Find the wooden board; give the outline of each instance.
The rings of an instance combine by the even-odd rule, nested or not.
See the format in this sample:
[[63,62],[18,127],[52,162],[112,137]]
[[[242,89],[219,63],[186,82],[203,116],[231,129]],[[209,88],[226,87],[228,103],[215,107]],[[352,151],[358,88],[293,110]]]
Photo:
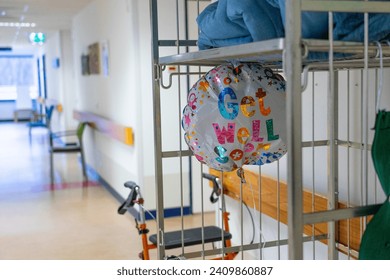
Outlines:
[[[243,200],[249,207],[254,208],[273,219],[278,220],[278,215],[280,223],[287,224],[287,184],[283,182],[278,183],[275,179],[263,176],[261,178],[261,182],[259,175],[246,169],[245,174],[245,178],[247,182],[243,187]],[[338,227],[337,242],[355,251],[359,251],[361,236],[361,218],[354,218],[354,219],[338,221],[337,223]],[[311,191],[303,190],[303,205],[304,213],[322,211],[327,209],[327,198],[318,194],[313,195]],[[240,180],[235,172],[223,172],[224,193],[233,199],[240,200]],[[321,223],[313,225],[304,225],[304,233],[308,235],[314,235],[327,234],[327,223]],[[221,172],[213,170],[209,170],[211,174],[221,177]],[[347,204],[339,202],[338,208],[346,208]],[[320,242],[326,243],[326,239]]]

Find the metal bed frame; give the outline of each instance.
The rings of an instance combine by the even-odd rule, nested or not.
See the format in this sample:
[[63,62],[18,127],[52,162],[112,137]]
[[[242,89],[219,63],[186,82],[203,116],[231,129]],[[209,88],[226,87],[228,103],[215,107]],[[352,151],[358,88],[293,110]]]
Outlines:
[[[369,68],[377,68],[379,64],[378,47],[374,44],[369,44],[367,35],[364,43],[341,42],[333,41],[332,32],[329,33],[329,40],[301,40],[301,28],[300,15],[301,11],[328,11],[331,25],[333,18],[333,12],[357,12],[366,13],[365,32],[368,33],[368,13],[390,13],[390,3],[370,1],[338,1],[286,0],[286,37],[272,40],[210,50],[189,52],[189,47],[194,45],[195,40],[189,40],[187,30],[183,38],[178,34],[175,40],[160,40],[158,25],[158,0],[150,0],[152,37],[153,88],[154,118],[157,222],[159,231],[157,235],[158,259],[164,259],[165,249],[162,236],[164,232],[164,179],[163,167],[165,158],[180,158],[180,164],[178,169],[182,170],[182,158],[191,156],[191,152],[180,142],[180,149],[176,151],[164,151],[162,143],[162,120],[163,116],[161,111],[163,70],[165,66],[174,65],[187,66],[186,71],[174,75],[190,75],[189,66],[216,66],[232,59],[243,61],[257,61],[267,66],[284,72],[287,83],[287,140],[288,144],[287,173],[288,200],[288,236],[286,240],[279,239],[272,242],[251,244],[244,244],[242,234],[240,246],[234,246],[228,250],[241,250],[243,259],[245,250],[288,244],[288,259],[303,259],[303,242],[322,238],[317,236],[305,236],[303,232],[304,224],[328,223],[327,244],[329,259],[337,259],[340,245],[336,243],[337,228],[336,221],[371,215],[378,209],[378,205],[374,203],[369,204],[366,196],[362,194],[363,203],[359,206],[337,209],[339,188],[338,181],[339,177],[338,170],[339,147],[355,148],[361,151],[362,167],[362,186],[368,188],[369,137],[368,110],[366,105],[362,112],[362,141],[358,143],[340,139],[338,133],[338,70],[362,69],[363,101],[367,98],[368,92]],[[328,71],[327,116],[328,135],[326,141],[314,141],[302,142],[302,98],[292,98],[300,95],[305,87],[306,81],[302,86],[301,73],[307,78],[308,72]],[[308,213],[303,213],[303,148],[327,145],[327,170],[329,179],[327,188],[328,210]],[[312,61],[306,58],[309,52],[326,52],[330,57],[325,61]],[[227,248],[206,250],[196,253],[183,254],[189,257],[203,257],[220,251],[225,252]],[[160,48],[167,46],[177,48],[177,55],[160,57]],[[390,66],[390,46],[383,46],[384,66]],[[349,55],[348,59],[340,60],[334,59],[333,53],[345,53]],[[177,22],[179,22],[179,0],[176,4]],[[188,0],[184,0],[184,9],[187,14]],[[179,105],[181,105],[179,84]],[[241,199],[241,219],[242,217],[242,197]]]

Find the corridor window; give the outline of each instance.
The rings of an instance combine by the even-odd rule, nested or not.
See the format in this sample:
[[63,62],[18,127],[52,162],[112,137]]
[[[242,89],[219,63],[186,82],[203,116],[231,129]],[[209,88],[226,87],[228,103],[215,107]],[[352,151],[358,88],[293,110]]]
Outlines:
[[30,96],[32,100],[37,97],[37,89],[35,81],[35,72],[33,56],[0,56],[0,100],[16,100],[17,96],[18,88],[27,88]]

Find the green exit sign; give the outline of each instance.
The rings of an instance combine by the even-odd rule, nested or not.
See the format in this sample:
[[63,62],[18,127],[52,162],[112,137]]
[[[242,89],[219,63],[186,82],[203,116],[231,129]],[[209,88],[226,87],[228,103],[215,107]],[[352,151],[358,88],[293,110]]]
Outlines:
[[39,33],[32,32],[34,33],[30,33],[29,38],[31,43],[34,44],[41,44],[45,43],[46,37],[44,33],[38,32]]

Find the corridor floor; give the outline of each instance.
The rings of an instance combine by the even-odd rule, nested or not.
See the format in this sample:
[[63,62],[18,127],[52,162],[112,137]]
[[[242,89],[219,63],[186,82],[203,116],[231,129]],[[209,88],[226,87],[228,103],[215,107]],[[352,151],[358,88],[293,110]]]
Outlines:
[[[55,162],[56,173],[55,184],[50,185],[49,158],[47,143],[47,132],[42,129],[33,130],[31,142],[28,137],[28,130],[25,123],[0,123],[0,259],[16,260],[20,259],[27,260],[31,259],[44,260],[79,260],[86,259],[93,260],[138,259],[138,253],[142,250],[141,240],[135,227],[134,219],[130,214],[118,215],[117,210],[119,203],[108,191],[97,182],[91,181],[83,184],[80,166],[76,155],[56,155]],[[185,226],[200,222],[201,215],[194,215],[185,218]],[[180,227],[180,218],[166,219],[165,224],[172,227]],[[151,232],[155,233],[155,224],[152,220],[147,222]],[[151,252],[151,259],[155,258],[155,252]]]

